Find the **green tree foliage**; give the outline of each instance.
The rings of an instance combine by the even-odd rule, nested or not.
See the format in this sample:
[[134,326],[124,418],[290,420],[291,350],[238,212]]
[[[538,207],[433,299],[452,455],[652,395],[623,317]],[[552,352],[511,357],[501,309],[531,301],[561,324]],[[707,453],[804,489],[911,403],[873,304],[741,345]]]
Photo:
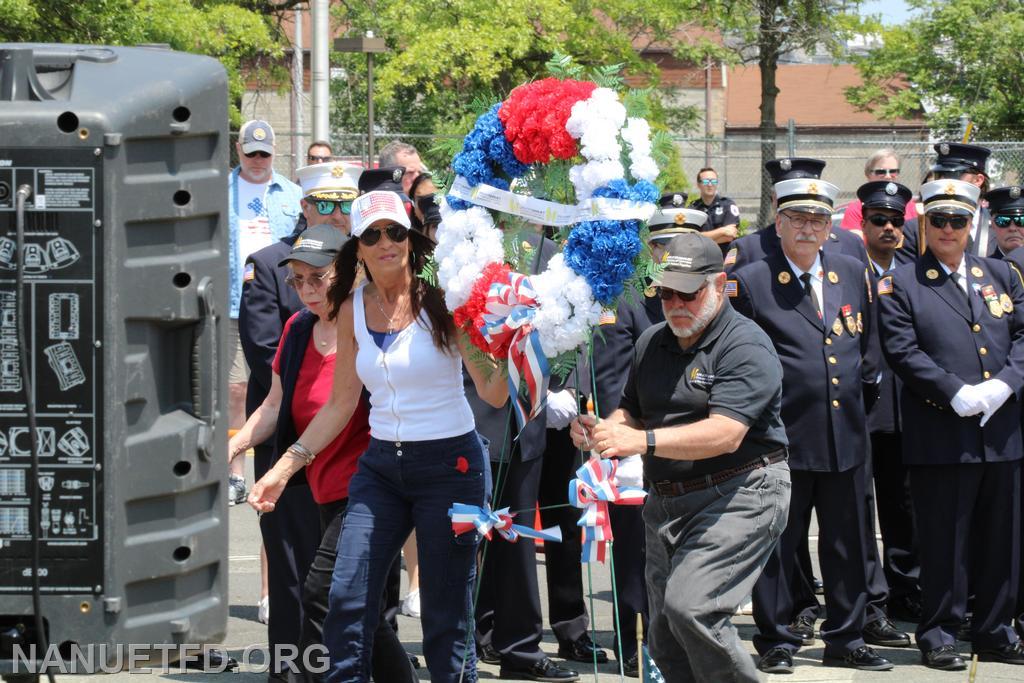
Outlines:
[[287,3],[259,2],[240,0],[0,0],[0,41],[126,45],[145,43],[167,43],[174,49],[216,57],[223,63],[228,73],[233,118],[238,119],[238,108],[244,87],[241,71],[242,62],[271,64],[271,59],[281,54],[277,15]]
[[857,63],[865,85],[847,90],[849,101],[884,118],[908,116],[924,110],[929,124],[936,129],[956,128],[960,117],[965,114],[975,125],[978,134],[987,139],[1019,138],[1024,120],[1024,80],[1019,76],[1024,60],[1024,3],[1020,0],[908,0],[908,5],[918,11],[905,24],[881,30],[884,46],[872,51]]

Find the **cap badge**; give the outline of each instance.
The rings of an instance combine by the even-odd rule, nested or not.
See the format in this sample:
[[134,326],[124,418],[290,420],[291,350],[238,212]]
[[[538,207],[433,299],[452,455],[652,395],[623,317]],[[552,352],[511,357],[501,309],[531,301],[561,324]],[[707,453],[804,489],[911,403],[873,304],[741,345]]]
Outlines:
[[651,298],[655,296],[656,292],[655,288],[653,286],[649,286],[644,289],[644,296],[647,298]]
[[683,205],[683,197],[679,194],[674,194],[672,200],[673,206],[679,207]]
[[778,274],[777,279],[779,283],[784,285],[789,283],[791,280],[791,276],[789,272],[782,271]]
[[948,144],[946,143],[942,143],[939,147],[939,152],[943,155],[948,155],[950,152],[950,148]]
[[950,181],[945,187],[943,191],[946,195],[952,196],[956,196],[956,189],[954,184]]
[[974,277],[979,278],[983,278],[984,274],[980,267],[975,266],[971,268],[971,273]]
[[673,218],[675,225],[683,225],[685,222],[685,216],[681,213],[677,213]]
[[261,141],[265,139],[267,135],[265,129],[261,128],[257,128],[253,131],[252,136],[256,141]]
[[779,164],[781,169],[785,171],[791,170],[793,164],[789,158],[780,160]]
[[897,194],[898,189],[895,183],[890,182],[885,186],[884,190],[887,195],[893,196]]
[[333,177],[338,178],[342,177],[344,174],[344,167],[340,165],[336,165],[332,167],[331,174]]
[[837,274],[833,271],[829,271],[827,276],[830,283],[835,284],[839,282],[839,278]]
[[938,279],[939,275],[937,269],[928,269],[925,274],[929,280],[934,280]]
[[807,187],[807,194],[817,195],[820,191],[816,182],[810,182]]
[[1014,186],[1010,188],[1009,194],[1011,199],[1019,199],[1021,195],[1021,188],[1017,186]]
[[403,171],[399,169],[395,169],[392,174],[392,180],[396,183],[401,181],[403,175]]

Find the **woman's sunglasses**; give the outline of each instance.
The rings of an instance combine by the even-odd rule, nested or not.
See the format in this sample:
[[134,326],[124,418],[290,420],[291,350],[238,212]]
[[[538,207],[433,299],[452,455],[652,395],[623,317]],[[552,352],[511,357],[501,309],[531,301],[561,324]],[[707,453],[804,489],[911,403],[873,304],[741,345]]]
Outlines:
[[1024,228],[1024,215],[1016,215],[1012,216],[1008,215],[996,215],[993,219],[995,226],[1002,228],[1007,228],[1012,224]]
[[663,301],[671,301],[674,297],[684,302],[694,302],[706,285],[702,285],[699,289],[692,293],[685,293],[665,287],[656,287],[657,296]]
[[937,214],[928,214],[928,218],[931,225],[938,229],[944,229],[947,224],[954,230],[965,229],[968,225],[968,217],[964,216],[952,216]]
[[883,227],[889,223],[891,223],[894,227],[899,228],[905,224],[905,216],[889,216],[881,214],[873,214],[866,219],[872,224],[879,227]]
[[[402,243],[408,238],[409,229],[397,223],[393,223],[385,228],[383,232],[386,233],[390,241],[394,243]],[[373,246],[379,242],[382,234],[382,230],[378,228],[368,228],[360,234],[358,238],[361,243],[366,246]]]
[[335,201],[331,200],[316,200],[315,204],[318,214],[324,216],[328,216],[334,213],[336,207],[340,207],[342,215],[350,215],[353,202],[352,200]]

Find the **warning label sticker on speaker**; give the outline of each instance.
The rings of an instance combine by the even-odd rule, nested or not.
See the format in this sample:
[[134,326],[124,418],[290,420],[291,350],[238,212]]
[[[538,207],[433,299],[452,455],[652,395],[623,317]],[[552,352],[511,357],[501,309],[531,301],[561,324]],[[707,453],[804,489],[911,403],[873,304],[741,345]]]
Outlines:
[[[0,593],[24,593],[31,579],[31,541],[34,534],[41,540],[40,582],[45,593],[94,593],[103,583],[103,498],[102,387],[103,334],[101,218],[101,161],[88,150],[13,150],[11,166],[0,169],[0,181],[12,187],[28,186],[32,190],[26,203],[24,237],[18,240],[14,203],[0,203],[0,543],[6,562],[0,564]],[[30,501],[34,484],[39,493],[38,515],[33,526]],[[16,285],[16,269],[20,259],[26,276],[21,290]],[[29,474],[33,455],[38,458],[39,472],[37,479]],[[29,423],[29,404],[34,404],[35,424]],[[19,332],[25,336],[27,354],[19,346]]]

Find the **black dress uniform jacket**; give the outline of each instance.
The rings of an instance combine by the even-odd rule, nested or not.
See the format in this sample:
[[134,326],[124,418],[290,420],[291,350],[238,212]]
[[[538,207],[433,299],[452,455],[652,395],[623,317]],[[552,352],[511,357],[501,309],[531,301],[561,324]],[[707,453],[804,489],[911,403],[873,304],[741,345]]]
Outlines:
[[875,315],[869,277],[862,262],[842,254],[822,253],[823,282],[821,319],[781,250],[761,261],[746,266],[732,274],[735,285],[727,283],[736,309],[759,324],[774,342],[784,371],[782,415],[790,445],[790,466],[794,471],[843,472],[864,463],[867,446],[862,382],[874,385],[877,378],[879,355],[877,337],[871,330]]
[[665,320],[660,300],[656,297],[645,297],[643,303],[620,301],[614,321],[600,325],[599,334],[595,334],[593,345],[593,360],[595,387],[595,409],[600,417],[607,417],[618,408],[623,388],[626,382],[631,365],[636,341],[647,328]]
[[[1020,404],[1013,395],[982,428],[977,417],[959,418],[950,406],[952,398],[966,384],[977,384],[993,377],[1003,380],[1018,396],[1024,386],[1024,288],[1019,273],[1006,262],[965,254],[969,296],[965,296],[929,250],[914,264],[903,266],[879,280],[879,307],[886,359],[904,384],[900,405],[906,431],[914,436],[904,441],[903,457],[906,464],[929,465],[1009,461],[1021,459]],[[999,318],[990,311],[981,293],[989,285],[999,299]]]
[[[755,233],[746,235],[733,241],[725,259],[726,272],[733,272],[747,264],[761,260],[770,255],[781,254],[781,244],[774,222],[763,227]],[[850,256],[868,266],[868,259],[863,240],[849,231],[833,227],[822,248],[826,255],[843,254]]]

